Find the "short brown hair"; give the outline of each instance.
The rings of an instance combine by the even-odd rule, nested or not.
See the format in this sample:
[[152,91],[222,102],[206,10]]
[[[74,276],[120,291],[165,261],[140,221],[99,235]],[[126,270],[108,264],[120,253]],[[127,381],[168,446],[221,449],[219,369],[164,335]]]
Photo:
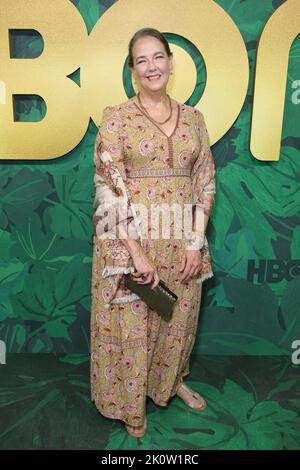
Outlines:
[[133,47],[137,40],[141,38],[142,37],[148,36],[152,36],[156,38],[162,42],[163,44],[168,57],[172,56],[173,54],[170,49],[168,41],[167,41],[162,33],[156,29],[152,28],[142,28],[135,33],[131,39],[129,43],[128,50],[128,65],[129,67],[133,67],[134,62],[132,53]]

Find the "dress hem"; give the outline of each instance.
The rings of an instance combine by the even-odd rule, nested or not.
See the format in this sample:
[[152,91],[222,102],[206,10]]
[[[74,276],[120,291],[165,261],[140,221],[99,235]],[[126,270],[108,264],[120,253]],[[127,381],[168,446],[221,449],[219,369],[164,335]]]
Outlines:
[[[176,396],[179,387],[182,385],[184,377],[190,374],[190,370],[184,374],[182,376],[176,388],[176,391],[172,394],[170,396],[169,400],[166,402],[159,402],[153,399],[153,398],[150,394],[146,394],[146,397],[149,397],[156,405],[164,407],[168,406],[170,399]],[[136,425],[137,427],[136,423],[133,424],[127,421],[123,418],[119,416],[120,417],[115,417],[111,414],[107,413],[104,411],[99,409],[96,404],[94,399],[90,399],[95,405],[100,414],[109,419],[116,419],[121,421],[128,425],[132,426]],[[142,425],[143,423],[139,424]]]

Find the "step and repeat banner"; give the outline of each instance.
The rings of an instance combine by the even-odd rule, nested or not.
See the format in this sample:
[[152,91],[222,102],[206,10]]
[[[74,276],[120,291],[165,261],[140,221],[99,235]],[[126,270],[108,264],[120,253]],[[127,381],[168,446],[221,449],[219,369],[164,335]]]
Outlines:
[[223,355],[288,355],[295,357],[300,348],[300,72],[300,2],[296,0],[166,0],[109,0],[0,0],[0,351],[27,353],[85,353],[89,351],[92,259],[94,176],[93,147],[104,107],[122,102],[136,94],[128,63],[128,41],[137,30],[144,27],[153,27],[163,32],[173,52],[173,74],[170,78],[168,93],[177,100],[200,109],[205,116],[216,166],[216,198],[206,232],[212,255],[214,276],[204,282],[195,353]]

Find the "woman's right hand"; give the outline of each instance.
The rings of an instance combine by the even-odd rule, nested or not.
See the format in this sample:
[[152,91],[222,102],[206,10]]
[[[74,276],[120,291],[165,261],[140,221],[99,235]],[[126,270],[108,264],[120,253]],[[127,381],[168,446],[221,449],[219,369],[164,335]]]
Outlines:
[[153,282],[151,288],[153,289],[159,284],[160,278],[156,267],[146,254],[142,247],[138,247],[140,248],[132,255],[133,262],[136,270],[136,272],[131,273],[135,281],[140,284],[147,284]]

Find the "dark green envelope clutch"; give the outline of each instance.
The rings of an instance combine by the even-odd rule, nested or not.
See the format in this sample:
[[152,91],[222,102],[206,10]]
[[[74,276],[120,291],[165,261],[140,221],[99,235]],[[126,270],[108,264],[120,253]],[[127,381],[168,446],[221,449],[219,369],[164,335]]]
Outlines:
[[174,305],[178,298],[178,296],[169,289],[164,282],[165,281],[160,280],[158,285],[153,289],[151,288],[152,282],[147,284],[140,284],[135,281],[131,273],[127,273],[129,274],[124,274],[124,282],[126,286],[133,292],[141,298],[149,307],[157,312],[165,321],[169,321],[172,317],[172,313]]

